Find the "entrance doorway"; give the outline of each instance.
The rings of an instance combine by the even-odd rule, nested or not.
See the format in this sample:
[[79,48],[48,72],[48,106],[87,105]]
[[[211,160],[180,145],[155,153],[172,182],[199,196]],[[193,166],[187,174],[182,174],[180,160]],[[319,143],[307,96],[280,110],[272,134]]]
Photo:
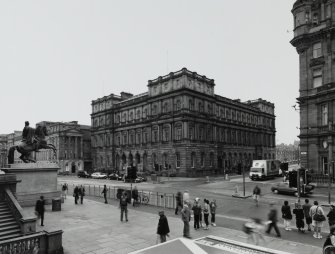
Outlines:
[[74,162],[73,162],[71,166],[71,172],[72,174],[76,173],[76,166]]

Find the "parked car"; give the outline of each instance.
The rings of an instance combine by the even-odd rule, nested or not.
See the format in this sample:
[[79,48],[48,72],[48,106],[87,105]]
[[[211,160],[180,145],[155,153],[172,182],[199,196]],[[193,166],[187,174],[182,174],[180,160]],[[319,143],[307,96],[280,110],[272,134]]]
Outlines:
[[146,180],[146,179],[140,176],[139,176],[135,179],[135,183],[145,182]]
[[89,178],[92,176],[85,171],[79,171],[77,175],[79,178]]
[[95,173],[94,173],[90,176],[94,179],[107,179],[107,175],[105,173],[97,172]]
[[122,180],[122,176],[119,176],[119,175],[115,173],[112,173],[107,177],[111,180]]
[[[271,187],[272,192],[277,194],[279,193],[293,195],[298,196],[298,189],[295,187],[289,187],[289,182],[281,182],[275,185],[276,186]],[[314,193],[312,191],[314,187],[316,186],[307,184],[308,185],[302,185],[301,188],[300,195],[302,196]]]

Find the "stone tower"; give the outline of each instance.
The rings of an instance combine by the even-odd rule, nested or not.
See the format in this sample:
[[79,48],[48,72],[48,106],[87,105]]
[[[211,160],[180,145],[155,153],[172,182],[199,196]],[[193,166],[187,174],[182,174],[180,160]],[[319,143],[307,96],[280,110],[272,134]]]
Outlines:
[[335,44],[334,36],[335,32],[335,0],[298,0],[294,3],[292,11],[294,18],[294,37],[290,42],[296,49],[299,55],[300,82],[298,103],[300,104],[300,154],[301,164],[307,168],[319,173],[328,174],[329,168],[333,176],[333,168],[332,163],[334,159],[333,150],[333,143],[335,132]]

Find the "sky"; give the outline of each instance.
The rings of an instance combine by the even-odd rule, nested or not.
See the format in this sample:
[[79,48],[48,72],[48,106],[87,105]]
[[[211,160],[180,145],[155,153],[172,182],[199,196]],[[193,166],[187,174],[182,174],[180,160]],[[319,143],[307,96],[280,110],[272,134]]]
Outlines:
[[138,94],[147,91],[147,81],[184,67],[215,80],[215,93],[222,96],[243,101],[262,98],[275,104],[276,126],[276,142],[289,144],[298,139],[299,114],[293,107],[299,94],[299,69],[298,54],[290,42],[293,37],[293,18],[291,12],[294,0],[243,0],[239,1],[223,0],[127,0],[120,1],[108,0],[30,0],[20,1],[0,1],[0,99],[1,115],[0,134],[7,134],[24,127],[24,121],[28,120],[32,126],[41,121],[77,121],[81,124],[91,125],[91,101],[112,93],[119,94],[123,91]]

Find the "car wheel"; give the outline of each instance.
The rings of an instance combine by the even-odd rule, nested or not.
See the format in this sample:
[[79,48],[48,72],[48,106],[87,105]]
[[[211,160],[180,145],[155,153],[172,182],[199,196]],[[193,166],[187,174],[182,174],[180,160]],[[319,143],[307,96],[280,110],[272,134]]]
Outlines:
[[273,190],[273,193],[278,194],[279,193],[277,189]]

